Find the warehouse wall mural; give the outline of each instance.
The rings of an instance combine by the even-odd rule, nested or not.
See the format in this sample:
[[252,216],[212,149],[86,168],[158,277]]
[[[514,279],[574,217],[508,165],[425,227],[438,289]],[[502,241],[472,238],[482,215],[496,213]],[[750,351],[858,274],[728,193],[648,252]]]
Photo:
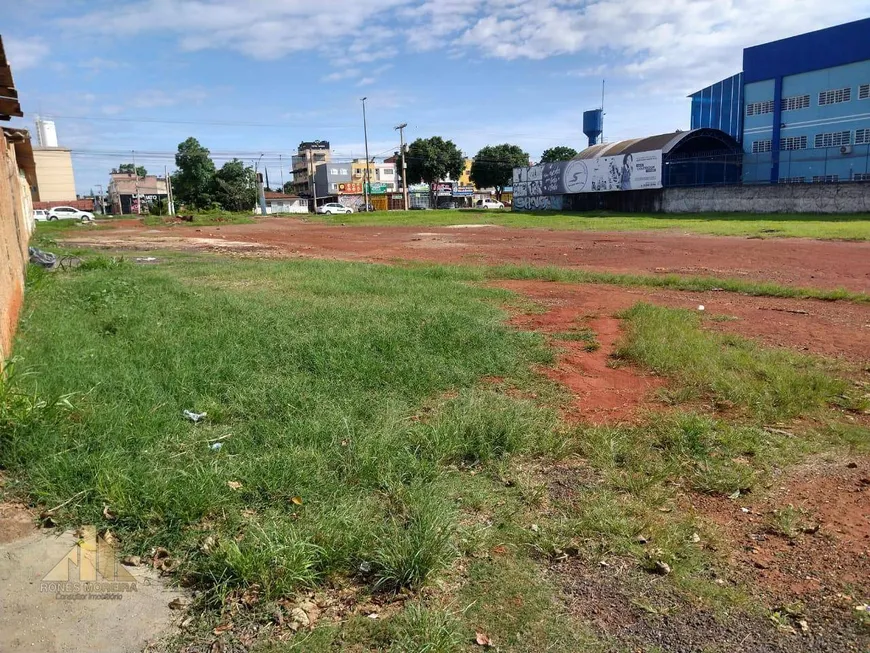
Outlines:
[[560,209],[563,204],[562,196],[579,193],[602,192],[662,188],[662,150],[655,150],[586,159],[576,159],[568,161],[543,164],[526,168],[515,168],[513,174],[514,210],[533,210]]

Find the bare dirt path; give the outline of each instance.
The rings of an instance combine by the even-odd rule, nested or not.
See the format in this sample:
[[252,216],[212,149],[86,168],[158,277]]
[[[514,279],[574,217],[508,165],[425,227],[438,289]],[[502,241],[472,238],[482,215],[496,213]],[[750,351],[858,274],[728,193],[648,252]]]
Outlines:
[[523,294],[545,305],[556,318],[554,311],[567,311],[574,315],[586,315],[605,318],[643,301],[670,307],[695,310],[704,305],[704,315],[718,318],[705,320],[705,327],[758,339],[768,345],[788,347],[803,352],[832,357],[859,364],[866,364],[870,359],[870,306],[855,303],[756,297],[724,292],[688,292],[594,284],[571,284],[540,281],[502,281],[494,285]]
[[[524,264],[552,265],[626,273],[700,275],[772,281],[783,284],[870,292],[870,243],[789,239],[760,239],[644,232],[591,232],[536,229],[514,229],[496,226],[458,225],[451,227],[368,227],[329,225],[288,218],[273,218],[252,224],[215,227],[174,227],[151,228],[124,221],[115,229],[69,234],[67,242],[81,245],[102,243],[106,246],[196,248],[258,248],[278,254],[349,260],[384,261],[407,259],[448,263]],[[184,244],[186,239],[200,239]]]

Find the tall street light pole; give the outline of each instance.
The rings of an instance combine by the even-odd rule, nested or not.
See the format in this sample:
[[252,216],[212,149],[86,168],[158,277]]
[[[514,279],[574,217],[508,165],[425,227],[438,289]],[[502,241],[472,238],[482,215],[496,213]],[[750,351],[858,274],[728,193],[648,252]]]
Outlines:
[[402,123],[394,128],[400,132],[400,149],[402,164],[402,168],[401,172],[402,178],[403,206],[405,211],[409,210],[409,195],[407,177],[406,155],[403,134],[403,129],[407,127],[407,123]]
[[364,136],[365,150],[366,164],[364,176],[364,198],[366,212],[369,208],[370,185],[369,162],[369,153],[367,141],[366,103],[367,97],[361,98],[363,111],[364,127]]

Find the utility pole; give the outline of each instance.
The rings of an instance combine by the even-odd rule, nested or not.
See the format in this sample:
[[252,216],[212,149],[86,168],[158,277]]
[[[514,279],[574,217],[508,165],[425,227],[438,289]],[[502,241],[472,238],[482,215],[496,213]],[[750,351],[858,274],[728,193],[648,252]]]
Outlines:
[[165,177],[165,181],[167,189],[167,206],[169,215],[175,215],[174,199],[171,184],[171,179],[168,174],[168,170],[166,166],[164,167]]
[[309,163],[310,172],[309,173],[309,185],[312,204],[312,212],[316,213],[316,203],[317,199],[316,190],[315,169],[313,153],[309,147],[307,152]]
[[105,208],[103,192],[103,188],[101,184],[98,184],[97,186],[100,192],[100,202],[101,212],[104,216],[105,214]]
[[139,194],[138,175],[138,171],[136,166],[135,157],[135,150],[131,151],[132,155],[132,160],[135,178],[135,194],[137,209],[137,214],[141,214],[141,204]]
[[281,174],[281,187],[280,192],[283,193],[285,192],[284,183],[283,167],[282,156],[283,155],[279,154],[280,176]]
[[255,164],[255,187],[257,192],[259,207],[260,205],[261,214],[264,218],[266,216],[267,208],[265,200],[264,187],[263,174],[258,172],[258,167],[265,153],[261,153]]
[[370,202],[369,203],[370,195],[369,154],[367,140],[366,104],[365,104],[367,97],[361,98],[363,111],[364,127],[364,132],[365,154],[366,164],[364,176],[364,198],[366,211],[368,211]]
[[402,178],[403,206],[405,211],[409,210],[409,196],[407,178],[407,172],[405,148],[403,136],[403,129],[407,127],[407,123],[403,123],[394,128],[400,132],[400,149],[402,164],[402,168],[401,172]]

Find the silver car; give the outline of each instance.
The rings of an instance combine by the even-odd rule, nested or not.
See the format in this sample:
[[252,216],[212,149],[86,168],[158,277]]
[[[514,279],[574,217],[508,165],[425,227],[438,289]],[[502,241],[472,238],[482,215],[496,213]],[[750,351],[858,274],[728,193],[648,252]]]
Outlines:
[[74,219],[79,220],[82,222],[89,222],[94,220],[94,215],[89,212],[80,210],[73,207],[66,206],[52,207],[48,212],[47,220],[52,221],[63,219]]

